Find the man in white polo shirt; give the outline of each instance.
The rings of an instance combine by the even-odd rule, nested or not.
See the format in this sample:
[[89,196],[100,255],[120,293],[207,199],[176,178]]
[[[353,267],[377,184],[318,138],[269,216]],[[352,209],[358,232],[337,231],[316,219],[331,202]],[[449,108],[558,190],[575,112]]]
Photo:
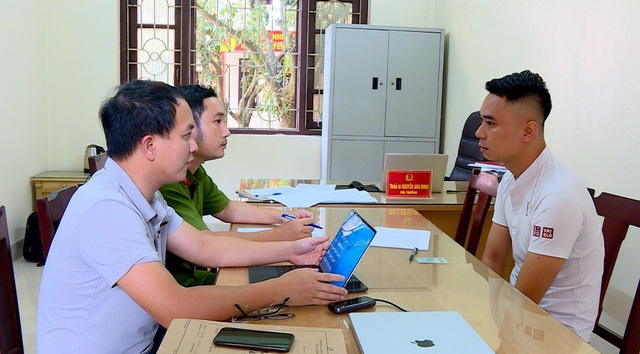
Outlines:
[[511,273],[511,284],[585,340],[589,340],[597,316],[603,268],[604,249],[601,224],[590,196],[580,179],[552,154],[544,140],[544,123],[551,110],[551,99],[545,83],[540,76],[527,70],[487,82],[486,88],[489,92],[480,110],[482,124],[476,132],[482,152],[487,159],[502,162],[509,171],[505,174],[498,189],[493,220],[482,261],[501,275],[511,246],[515,265]]

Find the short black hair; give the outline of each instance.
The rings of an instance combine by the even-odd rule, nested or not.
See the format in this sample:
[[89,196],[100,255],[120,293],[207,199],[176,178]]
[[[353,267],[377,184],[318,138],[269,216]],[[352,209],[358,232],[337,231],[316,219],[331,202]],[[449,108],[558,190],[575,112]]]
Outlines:
[[506,97],[507,101],[519,101],[524,99],[533,98],[540,106],[543,116],[543,123],[549,115],[552,107],[551,97],[544,81],[540,75],[527,70],[517,73],[515,73],[499,78],[488,81],[485,86],[486,90],[493,94]]
[[195,136],[199,138],[201,136],[200,131],[201,127],[200,124],[200,120],[201,116],[204,111],[204,99],[211,97],[218,97],[214,89],[209,86],[195,85],[183,85],[176,88],[182,93],[190,107],[192,111],[195,124],[198,133]]
[[120,85],[113,97],[107,99],[102,105],[99,113],[102,126],[105,134],[109,156],[115,159],[123,159],[132,155],[141,139],[146,135],[155,134],[162,136],[167,136],[176,123],[176,108],[180,99],[184,99],[183,95],[175,88],[165,83],[145,80],[137,80]]

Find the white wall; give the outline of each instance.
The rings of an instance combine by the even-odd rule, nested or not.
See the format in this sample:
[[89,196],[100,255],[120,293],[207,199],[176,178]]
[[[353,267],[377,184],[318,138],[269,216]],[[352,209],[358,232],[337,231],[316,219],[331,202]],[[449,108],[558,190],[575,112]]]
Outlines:
[[119,83],[119,1],[98,1],[66,0],[62,6],[58,1],[47,0],[50,4],[46,19],[48,51],[47,60],[47,119],[50,138],[48,156],[50,169],[65,170],[79,170],[83,168],[84,150],[87,145],[95,143],[106,147],[104,137],[98,118],[99,106]]
[[[496,0],[471,1],[455,0],[441,0],[436,3],[435,26],[445,28],[447,34],[445,110],[444,151],[452,155],[457,153],[458,136],[466,117],[473,111],[478,110],[486,93],[483,85],[490,79],[526,69],[540,73],[549,86],[554,106],[545,128],[546,141],[554,153],[576,171],[588,186],[640,200],[640,186],[637,182],[640,172],[637,116],[640,111],[639,89],[640,77],[640,46],[637,35],[640,31],[640,2],[633,0],[616,1],[548,0],[531,1],[525,0],[500,1]],[[604,321],[618,331],[623,329],[640,273],[638,250],[640,246],[640,234],[637,229],[630,233],[621,250],[605,303]]]
[[370,0],[369,11],[369,23],[375,25],[399,26],[412,27],[434,27],[435,19],[435,8],[436,0]]
[[10,240],[14,241],[23,236],[27,216],[32,209],[31,189],[28,177],[47,170],[48,158],[47,105],[46,58],[47,48],[45,38],[46,27],[45,23],[46,5],[29,1],[2,1],[0,5],[0,66],[2,74],[0,88],[0,161],[0,205],[5,205],[7,215]]

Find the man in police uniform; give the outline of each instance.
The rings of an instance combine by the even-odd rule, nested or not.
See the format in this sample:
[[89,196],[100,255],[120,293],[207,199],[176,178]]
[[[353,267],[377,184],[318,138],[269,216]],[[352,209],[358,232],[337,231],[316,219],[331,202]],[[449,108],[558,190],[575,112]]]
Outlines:
[[[295,210],[286,212],[295,216],[298,220],[290,221],[282,217],[282,210],[258,207],[238,201],[230,201],[212,180],[202,165],[206,161],[223,158],[230,132],[226,125],[227,114],[222,103],[212,88],[198,85],[185,85],[177,88],[185,96],[193,114],[196,127],[194,131],[198,149],[193,154],[193,160],[183,181],[163,186],[160,191],[167,202],[184,220],[200,230],[206,230],[207,226],[202,219],[203,215],[211,215],[225,222],[232,223],[283,224],[271,230],[252,233],[215,232],[219,235],[229,235],[257,241],[280,241],[293,240],[311,236],[312,228],[309,224],[313,222],[313,214],[305,210]],[[167,267],[179,283],[184,286],[209,285],[215,283],[215,274],[205,270],[198,270],[193,263],[188,262],[168,252],[167,259]]]

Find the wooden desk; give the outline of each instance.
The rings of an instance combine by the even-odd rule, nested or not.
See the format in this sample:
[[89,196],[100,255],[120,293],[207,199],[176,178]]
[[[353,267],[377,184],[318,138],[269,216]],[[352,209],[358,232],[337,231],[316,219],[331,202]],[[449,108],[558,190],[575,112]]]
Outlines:
[[[369,192],[379,202],[371,204],[354,204],[350,205],[340,204],[321,204],[317,206],[330,207],[340,207],[377,208],[381,207],[408,208],[417,210],[426,218],[446,234],[455,237],[466,193],[468,182],[445,181],[443,187],[443,193],[433,193],[431,198],[426,199],[412,198],[386,198],[385,193]],[[241,180],[239,189],[246,189],[269,188],[286,185],[294,187],[298,184],[318,184],[322,181],[315,179],[252,179],[246,178]],[[493,205],[488,211],[476,254],[480,260],[483,254],[493,215]],[[513,257],[510,255],[507,260],[503,277],[508,280],[514,264]],[[240,197],[241,201],[268,206],[282,206],[277,203],[260,202]],[[347,185],[352,181],[326,181],[326,184]],[[374,183],[380,185],[382,181],[361,181],[364,185]],[[446,193],[447,190],[459,191],[455,193]]]
[[[377,200],[377,203],[367,204],[357,204],[358,208],[377,207],[383,206],[385,207],[408,208],[417,210],[449,235],[455,235],[456,230],[466,193],[468,182],[464,182],[444,181],[443,191],[449,190],[462,192],[450,193],[433,193],[431,198],[386,198],[385,193],[375,192],[368,193]],[[250,189],[274,187],[288,185],[294,187],[298,184],[304,183],[309,184],[319,184],[321,180],[289,179],[242,179],[240,185],[240,189]],[[245,198],[240,197],[239,200],[246,202],[259,204],[281,206],[277,203],[272,203],[258,202]],[[320,204],[317,206],[330,207],[347,207],[354,205],[336,204]],[[326,184],[348,184],[352,181],[326,181]],[[375,183],[379,185],[381,181],[362,181],[363,184],[368,184]],[[493,214],[493,208],[491,208],[487,218],[491,218]]]
[[[417,212],[409,209],[357,208],[358,212],[373,226],[400,227],[431,230],[430,251],[420,251],[417,256],[443,256],[450,264],[440,265],[420,264],[408,261],[410,250],[370,248],[356,271],[356,275],[369,287],[368,296],[391,301],[411,311],[458,311],[493,350],[508,353],[597,353],[597,351],[502,279]],[[256,323],[298,326],[340,328],[344,334],[348,353],[361,353],[347,314],[337,315],[330,312],[326,306],[308,306],[294,309],[295,317],[287,320],[263,320]],[[313,209],[328,235],[334,236],[350,209],[336,208]],[[243,285],[248,283],[247,268],[221,268],[217,281],[217,285]],[[392,307],[379,302],[374,308],[364,310],[370,312],[382,312],[397,311]],[[236,230],[238,225],[233,225],[231,229]],[[363,294],[351,294],[355,297]]]
[[35,200],[38,198],[47,197],[54,191],[71,186],[75,186],[88,180],[89,174],[82,171],[48,171],[32,177],[31,178],[33,201],[33,207],[35,211]]

